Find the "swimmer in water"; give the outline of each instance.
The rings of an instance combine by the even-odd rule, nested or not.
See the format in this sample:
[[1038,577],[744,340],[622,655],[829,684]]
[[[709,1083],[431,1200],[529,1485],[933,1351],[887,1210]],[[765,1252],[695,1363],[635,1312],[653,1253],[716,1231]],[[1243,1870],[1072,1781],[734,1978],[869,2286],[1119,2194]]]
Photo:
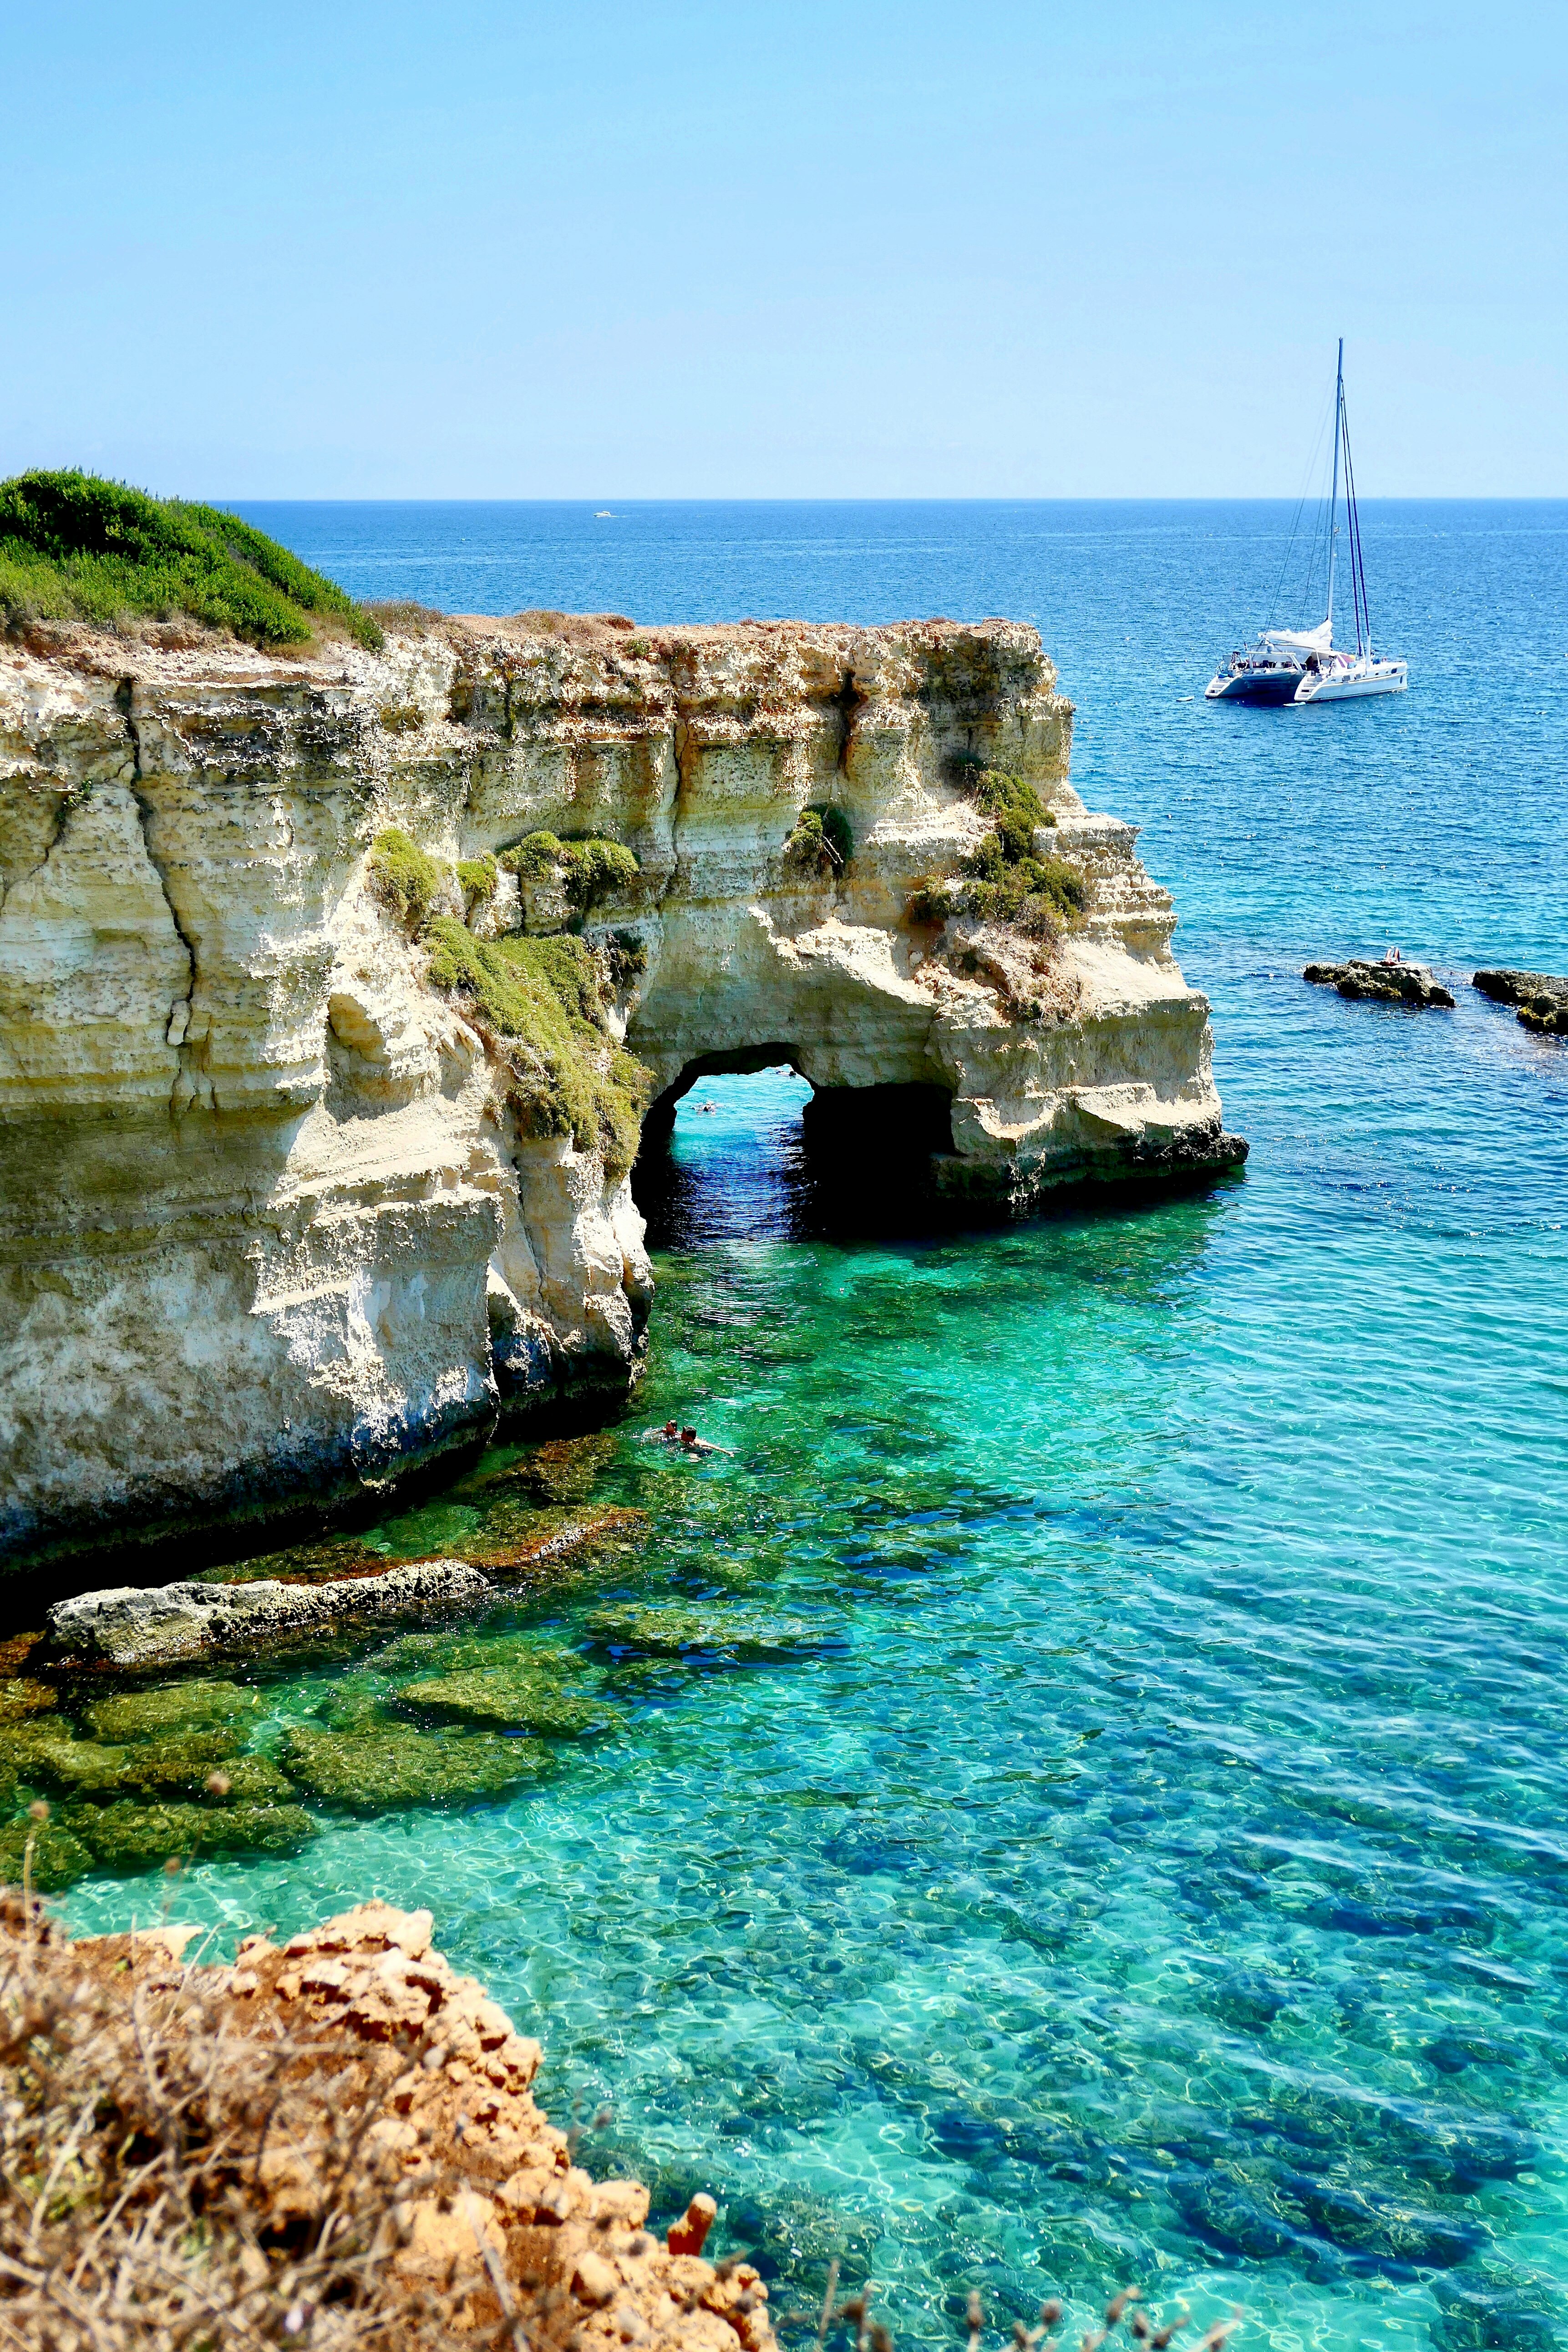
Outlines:
[[661,1426],[646,1428],[641,1433],[639,1443],[661,1443],[677,1447],[686,1454],[698,1455],[730,1454],[732,1451],[702,1439],[694,1427],[681,1425],[672,1419]]

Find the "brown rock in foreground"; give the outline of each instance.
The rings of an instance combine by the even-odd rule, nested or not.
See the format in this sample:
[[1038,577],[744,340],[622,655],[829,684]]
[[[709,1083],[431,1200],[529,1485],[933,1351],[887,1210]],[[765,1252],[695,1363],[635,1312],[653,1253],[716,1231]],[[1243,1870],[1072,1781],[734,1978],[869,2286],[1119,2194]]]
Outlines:
[[685,2352],[772,2352],[766,2291],[752,2269],[671,2252],[646,2231],[648,2192],[632,2181],[594,2183],[530,2094],[541,2053],[474,1979],[458,1976],[430,1946],[431,1916],[372,1902],[279,1947],[255,1937],[231,1967],[186,1965],[183,1952],[197,1931],[181,1928],[70,1942],[10,1894],[0,1916],[0,2328],[13,2339],[63,2352],[110,2345],[207,2343],[216,2351],[278,2339],[320,2347],[476,2346],[599,2348],[663,2345]]

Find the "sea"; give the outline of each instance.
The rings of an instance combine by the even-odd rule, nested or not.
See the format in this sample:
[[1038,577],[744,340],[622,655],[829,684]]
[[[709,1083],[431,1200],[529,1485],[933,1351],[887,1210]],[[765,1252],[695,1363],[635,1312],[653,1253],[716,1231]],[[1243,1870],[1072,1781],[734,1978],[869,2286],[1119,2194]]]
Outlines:
[[[1072,2342],[1120,2286],[1196,2331],[1238,2313],[1242,2352],[1535,2352],[1563,2335],[1568,2286],[1568,1042],[1534,1037],[1468,984],[1482,964],[1568,971],[1568,503],[1366,503],[1362,526],[1378,646],[1409,660],[1407,696],[1295,712],[1206,705],[1215,661],[1268,618],[1293,515],[1268,503],[247,505],[240,510],[356,593],[487,614],[532,607],[623,612],[640,623],[1006,615],[1036,624],[1078,710],[1072,776],[1089,805],[1127,818],[1181,913],[1175,952],[1211,1003],[1226,1123],[1251,1142],[1243,1176],[1164,1202],[1108,1203],[984,1231],[830,1234],[812,1222],[792,1074],[704,1081],[684,1100],[653,1208],[658,1291],[647,1378],[594,1492],[652,1514],[653,1537],[615,1591],[765,1622],[766,1656],[715,1650],[621,1678],[616,1728],[570,1746],[537,1790],[489,1807],[332,1821],[301,1857],[193,1866],[178,1906],[220,1931],[294,1927],[371,1894],[434,1910],[439,1943],[545,2044],[542,2095],[595,2174],[637,2172],[665,2221],[701,2188],[721,2206],[712,2248],[753,2253],[790,2338],[811,2336],[831,2261],[908,2347],[959,2346],[972,2289],[1001,2335],[1062,2296]],[[1394,945],[1435,967],[1458,1007],[1415,1015],[1304,984],[1302,964]],[[64,1900],[78,1931],[152,1916],[163,1882],[93,1879]],[[381,1531],[392,1552],[440,1549],[480,1515],[437,1494]],[[605,1592],[565,1584],[535,1601],[527,1622],[577,1647]],[[636,1433],[674,1414],[728,1451],[674,1460]],[[321,1699],[306,1675],[278,1699],[284,1717]]]

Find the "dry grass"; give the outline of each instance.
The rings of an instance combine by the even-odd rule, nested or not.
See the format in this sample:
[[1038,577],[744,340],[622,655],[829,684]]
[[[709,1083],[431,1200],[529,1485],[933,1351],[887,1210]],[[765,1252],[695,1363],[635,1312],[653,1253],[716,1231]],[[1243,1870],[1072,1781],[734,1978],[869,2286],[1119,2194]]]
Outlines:
[[0,1893],[0,2347],[41,2352],[776,2352],[763,2283],[741,2257],[716,2267],[700,2258],[713,2201],[699,2198],[662,2244],[646,2230],[648,2193],[633,2181],[595,2183],[574,2161],[575,2137],[552,2127],[529,2090],[541,2055],[473,1979],[458,1975],[430,1944],[431,1916],[372,1902],[278,1945],[249,1937],[231,1966],[185,1966],[186,1928],[69,1942],[47,1919],[26,1888]]
[[453,2151],[431,2146],[416,2175],[384,2146],[376,2126],[394,2116],[403,2079],[426,2063],[427,2049],[367,2051],[329,2030],[258,2039],[203,1971],[175,1968],[155,1938],[128,1940],[107,1959],[73,1947],[12,1893],[0,1907],[0,2343],[40,2352],[174,2351],[299,2344],[314,2347],[444,2347],[458,2339],[472,2347],[513,2340],[506,2317],[475,2327],[475,2298],[489,2287],[480,2240],[444,2283],[412,2283],[396,2273],[412,2198],[461,2198],[468,2184]]

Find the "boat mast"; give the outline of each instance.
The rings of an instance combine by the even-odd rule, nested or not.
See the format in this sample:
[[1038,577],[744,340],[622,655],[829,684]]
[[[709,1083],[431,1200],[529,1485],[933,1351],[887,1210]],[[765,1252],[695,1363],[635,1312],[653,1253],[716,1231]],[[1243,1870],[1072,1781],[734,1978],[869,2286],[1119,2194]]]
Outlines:
[[1342,368],[1343,339],[1340,338],[1338,348],[1332,481],[1331,499],[1328,584],[1328,620],[1331,647],[1332,643],[1333,599],[1337,545],[1337,504],[1342,407]]

